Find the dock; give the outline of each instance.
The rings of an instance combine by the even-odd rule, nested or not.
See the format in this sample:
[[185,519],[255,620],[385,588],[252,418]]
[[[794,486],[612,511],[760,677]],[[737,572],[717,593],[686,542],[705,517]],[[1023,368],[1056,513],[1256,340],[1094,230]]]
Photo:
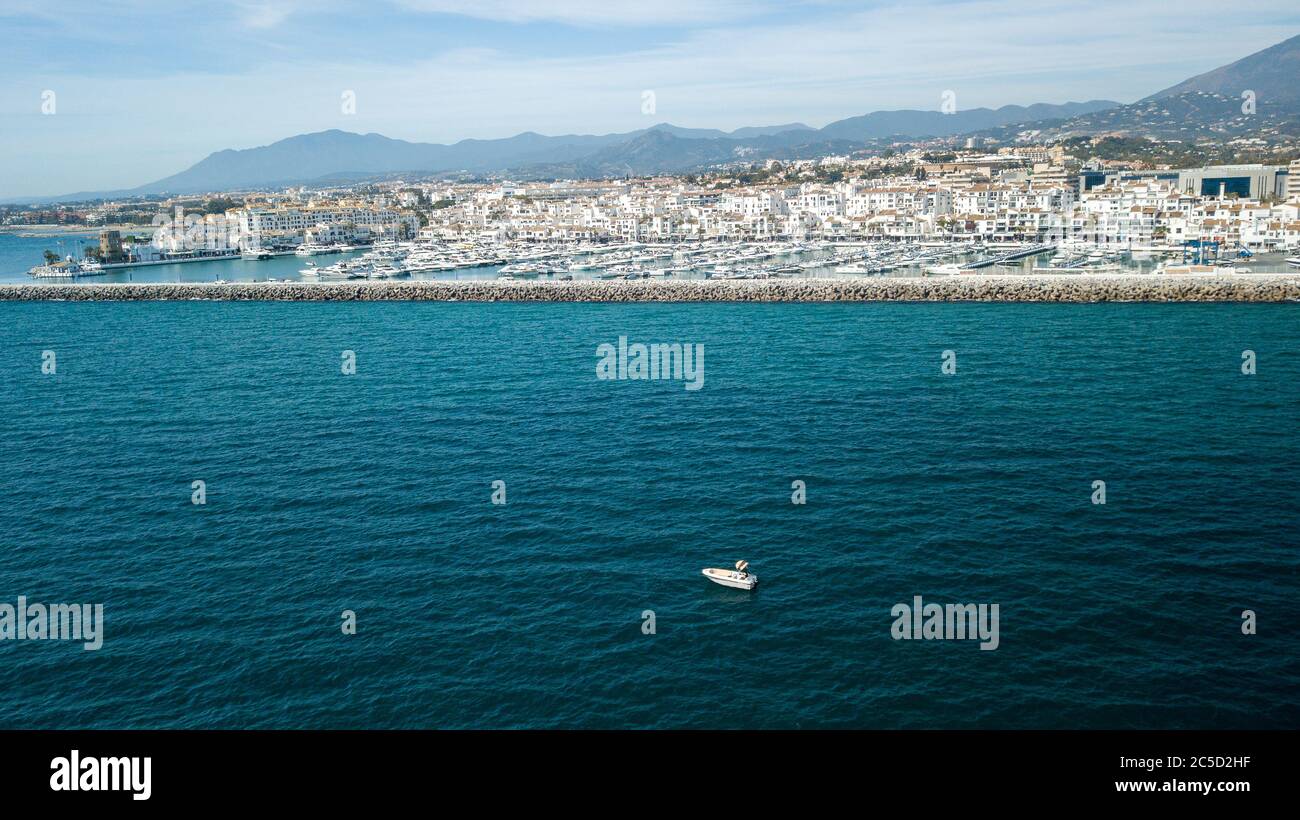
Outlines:
[[990,267],[1056,250],[1055,244],[1044,244],[1019,250],[982,260],[961,264],[964,269],[977,269]]

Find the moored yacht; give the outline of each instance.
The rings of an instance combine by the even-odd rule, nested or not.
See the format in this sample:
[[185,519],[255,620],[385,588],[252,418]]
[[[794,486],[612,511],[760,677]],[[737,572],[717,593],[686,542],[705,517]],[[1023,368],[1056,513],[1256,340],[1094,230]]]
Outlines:
[[1198,274],[1245,274],[1250,273],[1252,269],[1219,264],[1202,264],[1161,262],[1153,271],[1157,274],[1177,275]]
[[970,269],[958,264],[952,263],[946,263],[938,265],[925,267],[923,272],[927,275],[956,275],[971,272]]
[[105,273],[102,264],[94,260],[86,259],[79,263],[69,256],[65,260],[57,263],[37,266],[28,270],[28,275],[34,278],[77,278],[87,276],[100,275]]

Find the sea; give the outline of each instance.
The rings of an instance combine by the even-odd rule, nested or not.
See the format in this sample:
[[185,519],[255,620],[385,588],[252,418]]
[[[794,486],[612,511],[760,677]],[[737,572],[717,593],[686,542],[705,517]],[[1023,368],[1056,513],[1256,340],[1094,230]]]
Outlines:
[[[0,302],[0,544],[0,603],[102,604],[102,647],[88,650],[77,640],[0,639],[0,728],[1300,728],[1300,435],[1300,307],[1280,304],[821,304]],[[899,637],[897,611],[926,603],[998,606],[997,648],[966,638]],[[626,343],[692,344],[700,381],[600,378],[601,348]],[[752,592],[712,584],[700,571],[744,560],[761,581]]]

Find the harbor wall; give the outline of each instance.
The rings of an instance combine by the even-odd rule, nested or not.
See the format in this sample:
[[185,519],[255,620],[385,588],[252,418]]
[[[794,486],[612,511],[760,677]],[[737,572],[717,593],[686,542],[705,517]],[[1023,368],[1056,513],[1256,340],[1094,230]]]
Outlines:
[[847,280],[824,279],[645,281],[381,281],[313,283],[77,283],[0,285],[0,301],[142,301],[165,300],[263,301],[517,301],[540,302],[695,302],[954,301],[1077,302],[1139,301],[1166,302],[1300,302],[1300,273],[1296,274],[1058,276],[956,276],[936,278],[887,277]]

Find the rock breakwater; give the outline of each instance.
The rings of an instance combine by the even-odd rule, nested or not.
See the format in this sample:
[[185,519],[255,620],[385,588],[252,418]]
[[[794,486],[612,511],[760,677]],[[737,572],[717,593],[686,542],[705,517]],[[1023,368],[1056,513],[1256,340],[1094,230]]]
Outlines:
[[1244,274],[1228,276],[1167,276],[1159,275],[1091,276],[959,276],[928,278],[887,277],[849,280],[825,279],[646,281],[378,281],[322,283],[73,283],[0,285],[0,301],[125,301],[184,300],[245,301],[512,301],[551,302],[805,302],[902,301],[1101,302],[1118,301],[1195,302],[1275,302],[1300,301],[1300,274]]

